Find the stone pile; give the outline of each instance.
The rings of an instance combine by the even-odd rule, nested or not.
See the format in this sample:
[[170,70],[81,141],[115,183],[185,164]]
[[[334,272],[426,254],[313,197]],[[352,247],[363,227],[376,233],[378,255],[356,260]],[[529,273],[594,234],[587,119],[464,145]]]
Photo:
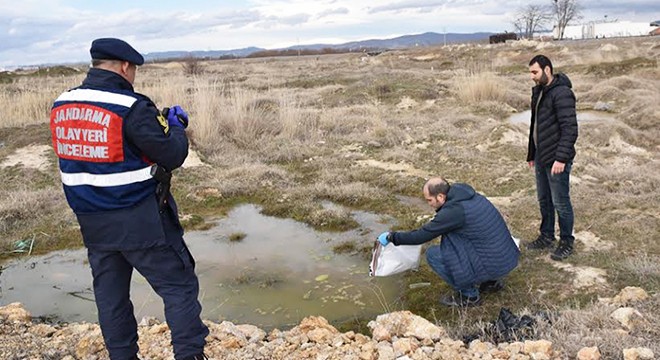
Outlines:
[[[550,341],[542,340],[494,344],[475,340],[468,344],[449,338],[444,328],[436,325],[408,311],[399,311],[381,315],[368,324],[372,333],[371,337],[350,331],[342,334],[322,317],[311,316],[306,318],[297,326],[287,331],[273,330],[268,333],[253,325],[236,325],[227,321],[220,323],[206,322],[210,330],[206,352],[210,359],[246,360],[253,359],[381,360],[464,359],[504,359],[521,360],[562,359],[567,357],[554,349]],[[63,326],[33,323],[29,312],[18,302],[0,308],[0,359],[12,360],[25,359],[99,360],[108,359],[98,324],[80,323]],[[154,319],[144,319],[139,327],[139,337],[140,355],[142,359],[159,360],[172,359],[169,330],[166,324]],[[602,299],[605,303],[624,306],[633,299],[638,299],[648,295],[639,288],[626,288],[613,299]],[[611,315],[619,320],[624,328],[634,327],[639,315],[625,307],[620,307]],[[625,348],[622,355],[625,360],[655,359],[654,354],[649,348]],[[582,360],[599,360],[601,356],[598,347],[586,347],[570,357]]]

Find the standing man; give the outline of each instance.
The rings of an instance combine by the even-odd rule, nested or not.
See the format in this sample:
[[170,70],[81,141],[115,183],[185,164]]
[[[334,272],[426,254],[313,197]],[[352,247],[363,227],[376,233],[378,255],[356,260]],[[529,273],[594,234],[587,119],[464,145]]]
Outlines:
[[532,90],[531,111],[531,124],[530,128],[527,159],[529,167],[535,169],[537,192],[541,215],[540,234],[536,240],[527,244],[527,249],[538,250],[554,247],[555,237],[555,210],[559,217],[560,242],[551,255],[552,260],[564,260],[574,252],[574,238],[573,233],[574,215],[569,193],[572,162],[575,156],[575,144],[578,134],[578,128],[576,116],[576,101],[569,78],[563,73],[553,74],[552,62],[546,56],[537,55],[529,63],[530,76],[536,85]]
[[137,326],[129,293],[133,268],[143,275],[164,302],[166,320],[171,332],[175,360],[205,360],[203,351],[208,330],[200,319],[201,305],[197,299],[199,287],[194,268],[195,263],[183,239],[175,202],[169,191],[169,172],[181,166],[188,154],[188,140],[185,132],[188,122],[188,115],[178,106],[161,113],[149,98],[133,91],[137,66],[145,63],[143,57],[126,42],[111,37],[93,40],[90,51],[92,66],[81,86],[65,92],[55,100],[51,113],[50,124],[54,149],[58,158],[65,195],[79,222],[93,277],[93,285],[100,325],[111,360],[138,359]]
[[457,183],[451,185],[440,176],[428,180],[422,190],[427,203],[436,211],[435,217],[419,229],[407,232],[384,232],[377,238],[384,247],[390,242],[396,245],[419,245],[432,240],[439,236],[443,236],[440,245],[430,246],[426,252],[427,263],[456,292],[440,299],[443,305],[457,307],[467,307],[481,305],[480,291],[497,291],[503,288],[502,278],[514,269],[518,264],[519,250],[510,233],[501,215],[491,202],[467,184]]

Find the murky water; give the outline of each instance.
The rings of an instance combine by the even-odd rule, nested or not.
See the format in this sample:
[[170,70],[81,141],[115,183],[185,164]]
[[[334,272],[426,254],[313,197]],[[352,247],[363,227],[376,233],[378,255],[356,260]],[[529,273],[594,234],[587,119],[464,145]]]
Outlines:
[[[578,122],[584,122],[607,121],[611,121],[615,119],[614,115],[606,112],[596,111],[581,111],[577,113],[577,118]],[[529,124],[531,116],[531,110],[527,110],[522,112],[514,114],[509,117],[509,121],[514,124]]]
[[[306,225],[292,220],[263,216],[255,205],[242,205],[232,211],[213,228],[207,231],[188,232],[185,237],[197,264],[197,271],[200,281],[200,298],[203,305],[203,317],[214,321],[227,320],[237,323],[249,323],[265,328],[284,328],[295,325],[305,316],[320,315],[331,321],[341,321],[363,316],[374,316],[383,312],[397,300],[400,277],[368,278],[368,260],[356,254],[335,254],[332,247],[345,241],[366,242],[370,245],[377,234],[388,227],[379,215],[355,211],[351,214],[361,226],[358,230],[340,233],[317,232]],[[39,257],[32,257],[6,264],[0,275],[0,305],[20,301],[35,316],[51,316],[66,321],[96,321],[96,311],[91,284],[91,271],[86,259],[86,249],[72,251],[62,251]],[[132,298],[137,319],[147,316],[163,319],[162,302],[149,286],[144,278],[135,271],[132,286]],[[230,241],[230,235],[242,232],[245,236],[241,241]]]

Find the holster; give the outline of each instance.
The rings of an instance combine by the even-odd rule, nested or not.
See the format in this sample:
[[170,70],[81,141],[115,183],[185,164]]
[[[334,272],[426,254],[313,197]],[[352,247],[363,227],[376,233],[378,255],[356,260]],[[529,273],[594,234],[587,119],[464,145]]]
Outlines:
[[161,213],[164,211],[166,203],[170,193],[171,181],[172,173],[161,166],[154,164],[151,168],[151,175],[158,183],[156,190],[156,193],[158,201],[159,210]]

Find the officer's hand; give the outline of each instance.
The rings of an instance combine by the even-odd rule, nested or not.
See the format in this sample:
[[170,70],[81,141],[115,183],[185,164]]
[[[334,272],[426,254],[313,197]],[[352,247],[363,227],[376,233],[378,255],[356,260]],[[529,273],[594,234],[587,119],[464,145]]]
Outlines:
[[386,246],[389,242],[388,238],[389,232],[386,232],[382,233],[378,236],[378,240],[381,244],[382,246]]
[[175,107],[169,108],[163,108],[163,115],[167,117],[168,123],[170,127],[176,126],[184,128],[187,128],[189,121],[188,114],[178,105],[173,106]]

